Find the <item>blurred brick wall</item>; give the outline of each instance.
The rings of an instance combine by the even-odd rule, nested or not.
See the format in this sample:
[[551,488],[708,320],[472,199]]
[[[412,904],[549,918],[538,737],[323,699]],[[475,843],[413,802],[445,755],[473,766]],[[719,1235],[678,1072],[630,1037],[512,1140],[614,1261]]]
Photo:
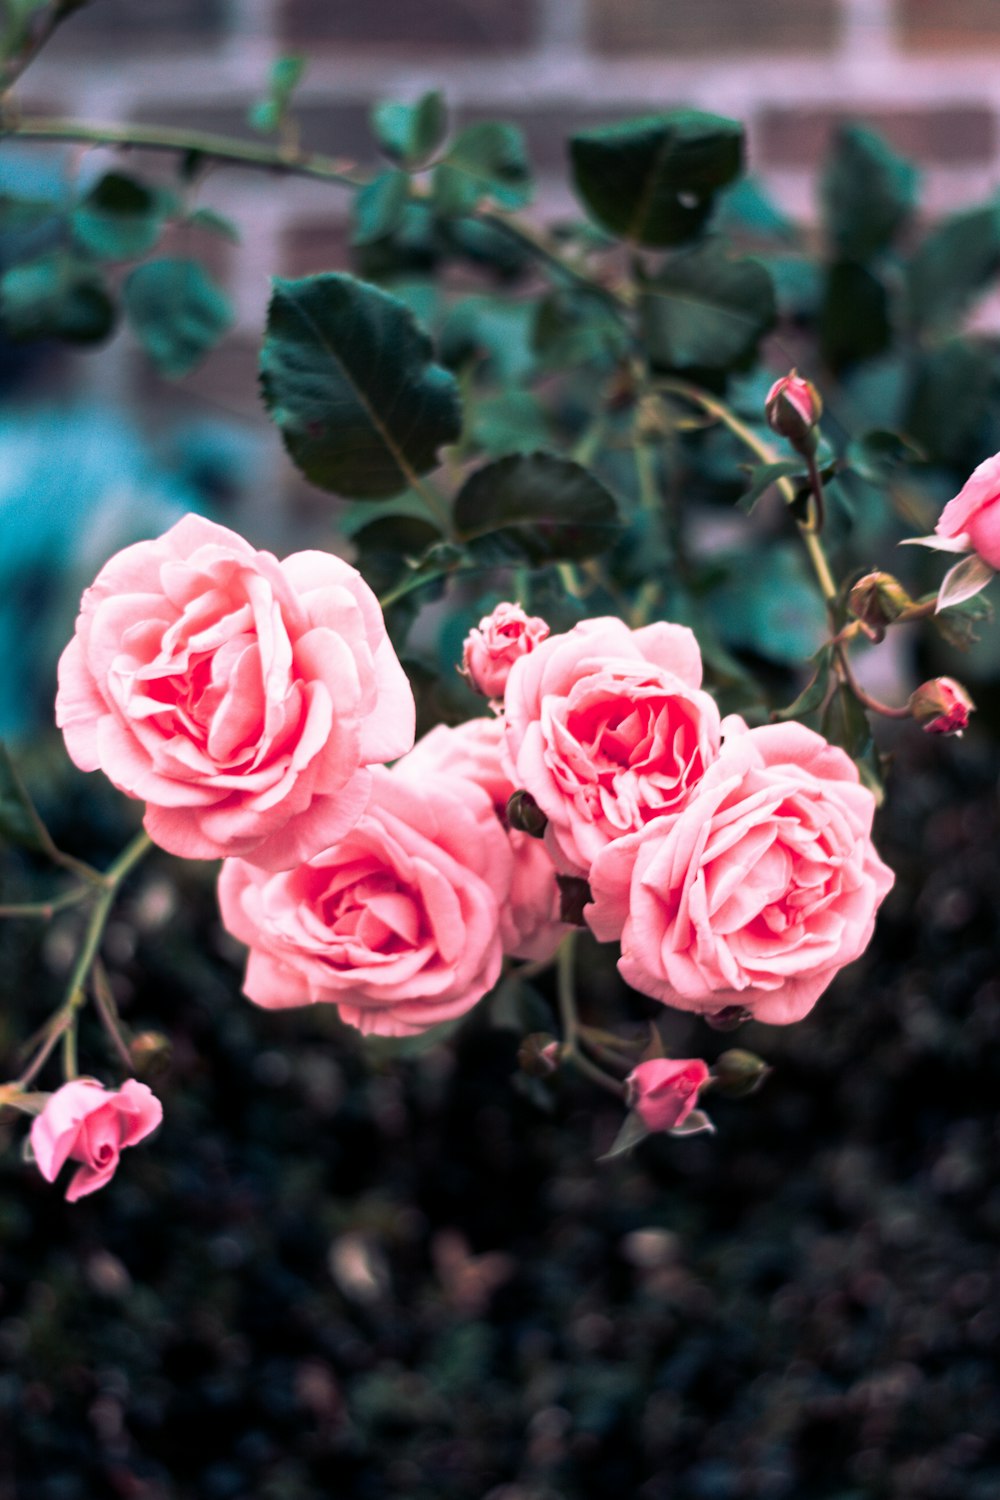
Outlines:
[[[927,206],[937,212],[983,198],[1000,181],[1000,0],[95,0],[69,22],[24,80],[23,107],[108,120],[190,125],[247,135],[244,117],[275,54],[302,49],[310,66],[297,98],[305,145],[366,163],[373,155],[366,117],[372,101],[389,96],[412,98],[428,87],[443,88],[459,120],[499,115],[522,123],[540,176],[542,209],[560,213],[573,205],[563,169],[565,135],[576,126],[684,102],[740,117],[749,127],[750,163],[786,209],[799,217],[813,214],[817,167],[835,122],[847,116],[869,120],[922,165]],[[202,197],[244,225],[244,244],[224,255],[242,326],[227,347],[187,384],[206,391],[234,381],[234,406],[252,405],[256,398],[248,367],[273,272],[300,273],[344,264],[346,202],[339,190],[314,182],[273,178],[265,189],[254,173],[217,169]],[[119,374],[102,376],[129,390],[135,367],[120,361]]]

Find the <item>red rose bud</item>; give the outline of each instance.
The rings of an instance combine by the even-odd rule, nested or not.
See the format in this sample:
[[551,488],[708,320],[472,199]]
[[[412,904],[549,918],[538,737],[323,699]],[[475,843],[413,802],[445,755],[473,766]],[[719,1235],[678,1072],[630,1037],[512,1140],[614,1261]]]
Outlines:
[[743,1049],[729,1049],[718,1057],[711,1070],[714,1086],[723,1094],[736,1098],[748,1096],[759,1089],[771,1070],[759,1056]]
[[876,631],[881,631],[899,618],[914,603],[905,589],[893,576],[883,572],[876,571],[863,576],[851,589],[848,599],[848,608],[853,616]]
[[530,793],[523,789],[518,789],[509,798],[506,805],[506,819],[509,828],[521,832],[526,833],[535,838],[542,838],[549,820]]
[[708,1083],[711,1073],[702,1059],[679,1059],[653,1058],[640,1063],[626,1079],[627,1102],[648,1131],[667,1131],[683,1125],[696,1106],[700,1089]]
[[765,410],[767,421],[772,430],[786,438],[795,450],[806,455],[815,449],[815,429],[822,412],[822,399],[813,384],[800,376],[793,370],[789,375],[781,378],[771,387],[765,402]]
[[970,714],[975,708],[973,701],[964,687],[952,678],[940,677],[922,684],[912,695],[909,701],[910,712],[926,733],[948,735],[960,735],[968,727]]

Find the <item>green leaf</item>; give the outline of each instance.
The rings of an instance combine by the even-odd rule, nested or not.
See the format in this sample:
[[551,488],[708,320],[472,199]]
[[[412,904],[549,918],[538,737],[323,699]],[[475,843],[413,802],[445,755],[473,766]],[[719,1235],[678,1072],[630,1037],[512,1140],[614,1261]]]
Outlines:
[[234,315],[227,297],[198,262],[182,259],[166,258],[148,262],[132,272],[124,283],[123,297],[126,314],[134,333],[159,371],[172,379],[188,374],[233,325]]
[[614,497],[592,474],[575,462],[540,451],[529,455],[510,455],[477,471],[464,484],[453,505],[456,533],[478,559],[494,565],[520,561],[538,566],[551,561],[581,559],[594,556],[614,544],[620,526]]
[[641,246],[669,246],[681,243],[699,232],[711,211],[715,193],[739,176],[743,166],[743,128],[738,122],[707,113],[687,110],[651,115],[576,133],[569,142],[574,185],[579,196],[598,225]]
[[911,163],[893,151],[878,134],[862,126],[852,125],[839,130],[821,182],[824,223],[828,237],[841,258],[864,262],[889,246],[916,206],[919,174]]
[[523,133],[519,128],[506,123],[487,121],[468,126],[457,135],[442,162],[435,168],[433,176],[433,200],[438,213],[445,217],[470,213],[483,198],[490,198],[503,208],[514,209],[524,206],[530,199],[532,190],[530,167],[527,158]]
[[862,265],[852,261],[836,261],[828,269],[819,319],[820,344],[824,359],[836,372],[855,361],[871,359],[889,347],[892,335],[889,319],[887,294],[884,284]]
[[271,134],[280,130],[290,106],[292,95],[306,68],[306,59],[298,55],[289,55],[276,58],[270,69],[267,94],[252,105],[247,115],[248,124],[261,134]]
[[715,229],[728,234],[749,235],[759,239],[793,241],[796,237],[795,225],[769,196],[761,184],[754,177],[742,177],[720,193],[716,201],[713,225]]
[[829,742],[842,748],[853,759],[857,760],[865,756],[871,744],[871,730],[865,709],[847,683],[840,683],[832,695],[823,714],[821,731]]
[[442,143],[447,132],[447,111],[443,96],[439,91],[430,91],[412,104],[389,101],[377,104],[371,112],[372,129],[384,154],[391,159],[409,167],[415,167],[432,155]]
[[76,258],[68,250],[54,250],[30,262],[13,266],[0,277],[0,319],[11,338],[23,340],[47,337],[59,338],[71,343],[88,344],[103,341],[111,332],[115,323],[115,309],[97,268]]
[[644,340],[655,365],[676,370],[694,369],[723,370],[745,368],[753,361],[760,338],[773,326],[776,315],[774,289],[768,272],[756,259],[732,255],[725,241],[713,237],[672,256],[654,279],[645,283],[640,302],[640,317]]
[[355,533],[353,540],[357,550],[356,565],[374,592],[380,595],[398,584],[408,569],[412,570],[422,557],[441,540],[440,530],[422,518],[405,515],[391,515],[368,522]]
[[797,546],[773,543],[764,550],[744,551],[728,559],[728,575],[706,598],[703,607],[728,648],[752,652],[769,660],[798,668],[804,656],[819,649],[827,636],[826,611]]
[[939,328],[955,323],[975,296],[982,292],[1000,269],[1000,205],[992,204],[961,213],[946,219],[929,232],[906,268],[906,296],[910,319],[917,329]]
[[409,197],[409,178],[406,172],[392,169],[377,176],[356,195],[353,209],[355,226],[351,242],[356,245],[370,244],[393,233],[401,224]]
[[757,503],[770,488],[781,478],[804,474],[803,461],[799,458],[774,462],[758,466],[751,470],[749,476],[750,484],[745,493],[739,497],[736,503],[739,508],[748,514],[752,513]]
[[215,233],[235,244],[241,244],[241,234],[238,226],[229,218],[208,207],[201,207],[192,211],[185,220],[186,225]]
[[0,743],[0,839],[38,853],[46,853],[52,849],[52,842],[23,784],[6,747]]
[[328,273],[296,280],[276,280],[268,314],[267,331],[261,353],[261,383],[265,405],[282,433],[288,452],[307,478],[323,489],[360,499],[382,499],[401,493],[413,479],[438,465],[440,446],[455,442],[461,434],[462,412],[455,378],[433,362],[433,347],[404,304],[387,293],[344,274]]
[[878,486],[888,485],[896,476],[901,466],[921,462],[926,457],[919,448],[898,433],[879,429],[875,429],[851,441],[844,456],[848,467],[868,483]]
[[52,200],[27,198],[0,192],[0,227],[5,231],[13,232],[33,229],[54,218],[58,211],[57,205]]
[[71,224],[76,243],[96,257],[112,261],[135,259],[149,251],[158,239],[168,215],[175,205],[169,195],[150,188],[137,180],[116,172],[109,172],[101,178],[71,213]]
[[915,436],[930,458],[962,466],[968,461],[970,448],[976,447],[981,426],[988,410],[995,383],[994,358],[988,349],[957,338],[920,352],[915,363],[903,424],[906,432]]
[[803,719],[819,710],[825,701],[830,684],[830,673],[833,657],[833,647],[824,645],[813,658],[817,668],[802,692],[787,706],[772,712],[771,717],[774,721],[782,721]]

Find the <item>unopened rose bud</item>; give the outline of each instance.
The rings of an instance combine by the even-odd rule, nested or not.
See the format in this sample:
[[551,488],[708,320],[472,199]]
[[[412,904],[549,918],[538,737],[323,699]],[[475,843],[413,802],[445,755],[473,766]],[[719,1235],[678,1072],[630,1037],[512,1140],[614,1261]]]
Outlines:
[[735,1098],[748,1096],[758,1090],[772,1069],[756,1054],[742,1049],[730,1049],[720,1055],[710,1070],[715,1086],[720,1092]]
[[530,793],[523,789],[519,789],[512,794],[506,805],[506,819],[510,829],[526,833],[535,838],[542,838],[548,822],[547,817]]
[[491,614],[481,619],[478,627],[471,630],[464,642],[461,672],[476,691],[495,702],[502,699],[510,671],[516,660],[532,651],[550,632],[548,624],[541,618],[528,616],[521,606],[515,603],[505,602],[496,606]]
[[560,1043],[548,1033],[534,1033],[524,1038],[518,1050],[518,1062],[522,1070],[530,1076],[540,1078],[549,1076],[558,1069],[560,1058]]
[[911,696],[908,706],[913,717],[927,733],[960,736],[968,726],[970,714],[976,707],[967,690],[953,678],[941,677],[923,683]]
[[136,1073],[143,1077],[154,1078],[161,1076],[169,1067],[172,1051],[171,1041],[163,1034],[152,1030],[136,1034],[129,1046],[129,1051]]
[[768,424],[779,435],[785,437],[797,452],[807,455],[814,451],[816,443],[815,429],[822,413],[822,399],[812,383],[801,377],[793,370],[790,374],[776,381],[770,390],[765,402],[765,412]]
[[894,576],[876,570],[864,576],[851,589],[848,599],[848,607],[852,615],[864,624],[877,631],[881,631],[900,617],[914,603],[906,591]]
[[650,1132],[672,1130],[684,1123],[697,1104],[699,1091],[710,1079],[709,1069],[703,1060],[655,1058],[640,1063],[626,1079],[626,1098],[630,1107]]

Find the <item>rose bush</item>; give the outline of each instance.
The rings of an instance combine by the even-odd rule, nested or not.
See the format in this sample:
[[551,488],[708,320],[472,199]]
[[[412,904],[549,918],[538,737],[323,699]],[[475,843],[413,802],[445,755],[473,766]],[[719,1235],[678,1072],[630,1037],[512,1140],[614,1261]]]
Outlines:
[[343,835],[363,813],[371,787],[370,765],[401,754],[412,745],[414,710],[411,690],[387,635],[376,598],[356,570],[335,556],[305,551],[279,561],[228,529],[191,514],[157,540],[136,543],[109,560],[83,598],[74,636],[60,659],[56,716],[72,758],[82,770],[102,769],[117,788],[147,803],[145,827],[153,840],[171,852],[196,859],[240,855],[271,869],[289,868]]
[[621,940],[620,973],[636,989],[677,1008],[709,1014],[734,1006],[769,1024],[785,1024],[803,1018],[839,969],[862,954],[871,937],[877,908],[893,883],[893,875],[876,855],[870,836],[876,801],[848,757],[805,726],[789,723],[732,735],[684,808],[608,845],[596,858],[589,877],[594,899],[585,916],[601,941]]

